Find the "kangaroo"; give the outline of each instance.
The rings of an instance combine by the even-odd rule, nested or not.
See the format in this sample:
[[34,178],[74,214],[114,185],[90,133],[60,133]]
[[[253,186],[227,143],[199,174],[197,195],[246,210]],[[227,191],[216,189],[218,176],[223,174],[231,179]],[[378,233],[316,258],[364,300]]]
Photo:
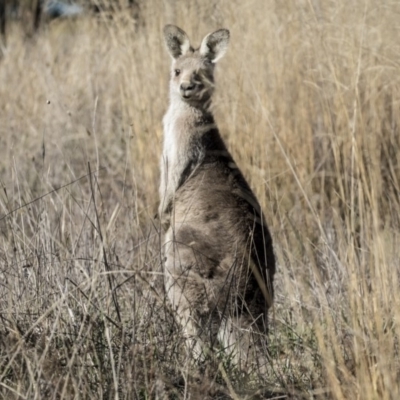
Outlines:
[[161,220],[164,261],[165,290],[183,330],[189,349],[198,357],[204,356],[205,349],[211,349],[218,343],[241,365],[252,363],[259,355],[267,330],[267,313],[273,299],[273,278],[275,271],[275,261],[271,237],[259,204],[256,198],[228,150],[217,128],[210,108],[212,95],[214,91],[214,71],[216,62],[222,58],[228,47],[230,34],[227,29],[220,29],[204,37],[199,48],[193,48],[186,33],[176,26],[168,25],[164,28],[165,43],[172,60],[170,83],[170,105],[163,119],[164,135],[163,151],[161,161],[160,204],[158,214]]

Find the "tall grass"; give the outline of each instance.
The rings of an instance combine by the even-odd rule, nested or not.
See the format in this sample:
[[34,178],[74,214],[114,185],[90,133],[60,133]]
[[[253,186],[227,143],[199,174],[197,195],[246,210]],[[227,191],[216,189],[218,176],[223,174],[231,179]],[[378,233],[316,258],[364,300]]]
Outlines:
[[[36,36],[26,39],[20,26],[12,26],[0,65],[0,393],[6,399],[167,398],[262,398],[397,399],[400,395],[399,333],[400,165],[400,43],[398,39],[399,3],[387,1],[308,1],[286,2],[270,0],[190,1],[183,2],[148,0],[141,3],[138,21],[122,8],[110,17],[87,17],[73,21],[55,21],[43,27]],[[162,138],[162,117],[167,107],[169,58],[163,47],[161,29],[168,22],[183,27],[197,45],[210,30],[225,26],[231,30],[231,45],[225,58],[219,63],[214,108],[217,122],[229,147],[259,199],[272,232],[278,264],[275,303],[269,337],[269,373],[261,377],[253,370],[248,375],[236,370],[225,354],[198,366],[187,359],[181,333],[163,293],[158,227],[153,218],[157,208],[158,164]]]

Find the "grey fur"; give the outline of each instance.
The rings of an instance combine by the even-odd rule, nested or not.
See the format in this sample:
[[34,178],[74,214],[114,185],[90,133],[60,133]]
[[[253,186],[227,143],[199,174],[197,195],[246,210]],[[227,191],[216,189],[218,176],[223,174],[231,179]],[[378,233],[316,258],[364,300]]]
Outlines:
[[275,271],[275,261],[271,239],[260,205],[222,140],[209,107],[214,89],[214,63],[224,55],[229,41],[229,31],[222,29],[206,36],[199,49],[193,49],[185,32],[169,24],[164,30],[166,46],[173,58],[170,85],[170,106],[164,118],[164,147],[161,162],[160,202],[159,215],[162,222],[163,236],[165,288],[186,336],[189,348],[198,356],[218,343],[234,355],[238,363],[243,366],[260,359],[267,329],[267,312],[273,301],[273,278]]

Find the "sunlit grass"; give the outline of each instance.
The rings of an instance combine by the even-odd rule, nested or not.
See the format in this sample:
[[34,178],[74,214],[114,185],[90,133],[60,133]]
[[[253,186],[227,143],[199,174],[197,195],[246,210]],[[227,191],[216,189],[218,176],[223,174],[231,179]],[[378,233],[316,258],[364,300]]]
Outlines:
[[[400,94],[400,43],[397,38],[400,7],[396,2],[284,2],[268,0],[175,3],[150,0],[142,3],[138,22],[125,11],[117,12],[112,19],[100,17],[47,23],[34,37],[26,38],[20,26],[11,24],[5,53],[0,62],[0,394],[7,399],[60,398],[254,398],[290,395],[294,398],[371,399],[396,399],[399,395],[399,354],[398,347],[400,312],[399,284]],[[228,356],[221,354],[199,366],[186,359],[184,342],[163,291],[158,225],[153,218],[158,206],[158,163],[162,138],[162,117],[168,105],[168,79],[169,59],[162,42],[162,28],[167,22],[182,26],[197,45],[205,34],[222,26],[231,30],[231,43],[227,55],[218,65],[214,110],[221,133],[259,199],[273,236],[278,263],[275,304],[270,323],[268,375],[259,377],[256,370],[247,375],[235,369]]]

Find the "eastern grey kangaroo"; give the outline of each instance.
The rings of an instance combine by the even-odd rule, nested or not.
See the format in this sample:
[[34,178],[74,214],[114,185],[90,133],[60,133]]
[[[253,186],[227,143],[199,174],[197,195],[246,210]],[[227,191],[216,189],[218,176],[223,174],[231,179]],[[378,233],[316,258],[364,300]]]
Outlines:
[[228,30],[222,29],[206,35],[198,49],[193,48],[186,33],[176,26],[168,25],[164,29],[165,42],[172,59],[170,83],[170,106],[164,117],[164,142],[161,160],[161,176],[159,216],[162,224],[163,234],[165,289],[180,322],[189,347],[198,358],[207,349],[213,348],[217,342],[241,365],[248,364],[258,356],[267,331],[267,312],[273,301],[273,278],[275,271],[275,261],[271,237],[263,216],[259,203],[226,147],[216,126],[210,107],[214,86],[214,65],[226,53],[230,35]]

